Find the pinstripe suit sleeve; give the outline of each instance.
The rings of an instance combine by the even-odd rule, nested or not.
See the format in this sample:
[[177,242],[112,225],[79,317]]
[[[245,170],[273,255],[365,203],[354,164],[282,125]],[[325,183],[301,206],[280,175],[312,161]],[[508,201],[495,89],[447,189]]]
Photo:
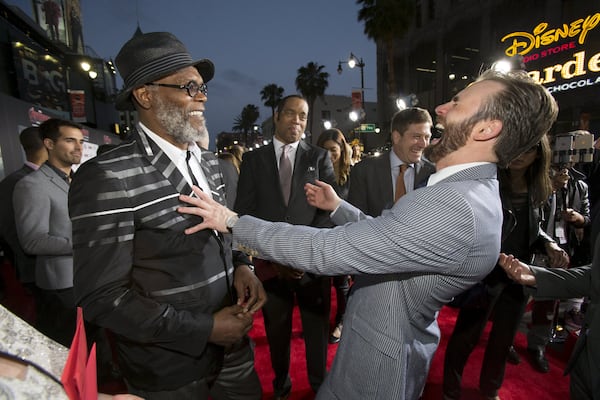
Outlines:
[[[371,273],[380,274],[404,272],[422,272],[451,273],[462,264],[472,249],[475,241],[475,217],[470,205],[459,193],[441,186],[434,189],[411,192],[395,205],[393,209],[385,212],[381,217],[365,220],[331,229],[320,229],[292,226],[282,223],[269,223],[250,217],[242,217],[234,228],[234,240],[244,247],[257,250],[259,257],[278,260],[299,269],[324,275]],[[432,198],[437,200],[434,208],[431,204]]]

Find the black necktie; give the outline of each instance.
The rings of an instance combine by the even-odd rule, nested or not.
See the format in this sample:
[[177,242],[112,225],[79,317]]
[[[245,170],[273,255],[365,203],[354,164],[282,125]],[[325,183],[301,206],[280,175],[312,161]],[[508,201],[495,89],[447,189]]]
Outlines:
[[186,165],[193,185],[194,185],[200,188],[195,176],[190,165],[190,160],[192,155],[191,151],[188,150],[186,156]]

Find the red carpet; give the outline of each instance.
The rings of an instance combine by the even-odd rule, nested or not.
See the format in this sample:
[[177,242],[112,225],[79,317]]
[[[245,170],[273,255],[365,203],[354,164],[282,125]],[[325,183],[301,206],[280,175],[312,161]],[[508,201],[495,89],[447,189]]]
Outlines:
[[[515,347],[523,360],[518,366],[507,364],[504,384],[499,394],[502,400],[563,400],[569,398],[568,386],[569,378],[562,375],[569,350],[572,346],[574,339],[562,346],[565,350],[558,348],[549,348],[547,354],[551,369],[549,373],[543,374],[534,370],[527,361],[526,346],[526,336],[519,332],[515,340]],[[422,400],[440,400],[442,396],[443,361],[445,350],[445,346],[454,326],[457,310],[446,306],[441,312],[438,320],[442,334],[440,345],[434,358]],[[301,324],[297,306],[294,312],[290,374],[293,384],[290,400],[309,400],[314,398],[307,379],[304,357],[304,343],[301,337]],[[266,339],[262,316],[260,312],[256,317],[254,327],[250,334],[256,343],[256,366],[264,391],[263,399],[272,399],[273,395],[272,386],[273,374],[270,364],[268,345]],[[487,339],[487,329],[478,347],[474,350],[464,371],[462,400],[479,400],[478,381],[482,358]],[[328,366],[330,366],[338,345],[329,345]],[[334,294],[332,300],[332,316],[335,311]]]
[[[537,373],[527,362],[526,345],[526,336],[519,332],[515,340],[515,346],[523,361],[517,366],[508,364],[504,384],[500,392],[501,400],[563,400],[569,398],[568,388],[569,378],[562,375],[566,361],[575,340],[573,336],[565,345],[549,347],[547,355],[552,370],[546,374]],[[312,400],[314,396],[308,382],[304,354],[304,343],[301,337],[301,326],[299,313],[297,307],[294,312],[291,363],[290,371],[293,384],[290,400]],[[438,320],[442,334],[441,342],[432,364],[422,400],[440,400],[442,391],[443,358],[447,341],[453,328],[457,310],[445,306],[441,312]],[[30,320],[33,318],[34,311],[31,299],[16,281],[13,267],[0,260],[0,282],[4,282],[2,303],[8,308]],[[250,333],[256,344],[256,366],[264,391],[263,399],[271,399],[273,395],[272,388],[273,373],[270,364],[268,344],[267,344],[261,312],[256,315],[254,327]],[[464,371],[463,388],[463,400],[479,400],[478,386],[479,372],[484,349],[487,342],[487,332],[485,332],[479,346],[474,350]],[[329,345],[328,366],[330,366],[338,345]],[[332,291],[332,316],[335,312],[335,296]]]

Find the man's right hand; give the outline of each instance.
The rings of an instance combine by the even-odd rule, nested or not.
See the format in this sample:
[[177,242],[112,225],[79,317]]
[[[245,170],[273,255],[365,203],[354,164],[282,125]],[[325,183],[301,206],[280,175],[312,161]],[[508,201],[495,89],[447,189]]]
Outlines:
[[223,346],[226,346],[234,344],[240,341],[250,330],[253,324],[253,314],[249,312],[244,312],[242,307],[239,304],[221,309],[213,315],[213,328],[208,340],[212,343]]
[[316,179],[315,184],[306,183],[304,187],[308,203],[312,206],[323,210],[332,212],[340,205],[341,200],[331,185]]

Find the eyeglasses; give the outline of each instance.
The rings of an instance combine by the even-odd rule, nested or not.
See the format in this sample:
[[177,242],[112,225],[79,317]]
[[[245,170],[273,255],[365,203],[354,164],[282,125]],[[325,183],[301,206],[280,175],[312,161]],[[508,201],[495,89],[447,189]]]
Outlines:
[[184,85],[169,84],[157,83],[153,82],[147,83],[144,85],[153,86],[158,86],[171,88],[178,89],[185,89],[190,97],[195,97],[199,92],[206,96],[207,96],[208,90],[206,83],[199,84],[194,81],[190,81]]

